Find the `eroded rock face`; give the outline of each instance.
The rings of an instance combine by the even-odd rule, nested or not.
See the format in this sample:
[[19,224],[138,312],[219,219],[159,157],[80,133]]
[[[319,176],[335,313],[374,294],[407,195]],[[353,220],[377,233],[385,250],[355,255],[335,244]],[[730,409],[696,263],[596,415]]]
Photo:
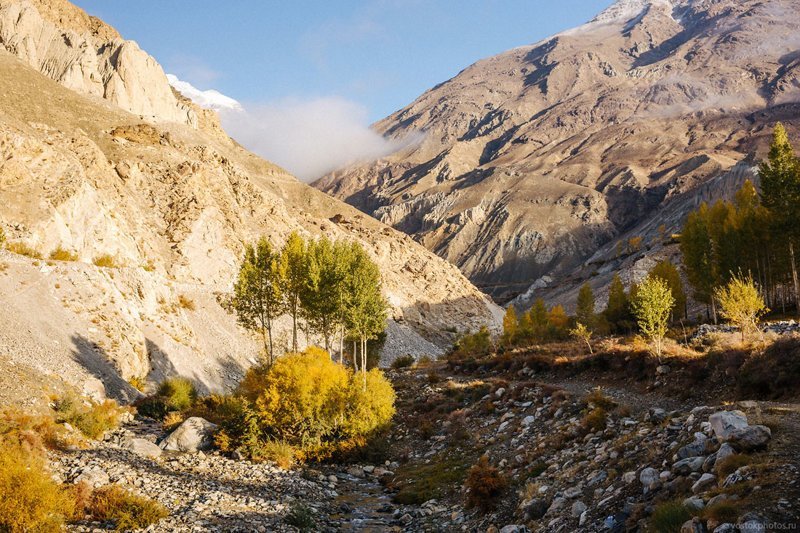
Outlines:
[[152,120],[176,122],[197,126],[198,117],[192,107],[179,101],[175,96],[160,65],[134,42],[123,40],[115,30],[66,1],[16,0],[2,0],[0,4],[0,46],[48,77],[77,92],[103,98],[125,110]]
[[[800,1],[756,0],[618,2],[589,24],[534,44],[476,62],[452,79],[426,92],[410,105],[374,125],[381,134],[396,139],[422,132],[424,140],[382,160],[330,174],[315,185],[414,237],[462,269],[470,279],[499,296],[524,292],[537,278],[564,275],[596,252],[601,246],[634,227],[653,232],[663,221],[643,229],[645,222],[658,220],[659,208],[697,188],[766,144],[774,121],[796,122],[800,85],[795,84],[800,67],[795,54],[799,42],[795,29]],[[665,219],[667,232],[674,224]]]

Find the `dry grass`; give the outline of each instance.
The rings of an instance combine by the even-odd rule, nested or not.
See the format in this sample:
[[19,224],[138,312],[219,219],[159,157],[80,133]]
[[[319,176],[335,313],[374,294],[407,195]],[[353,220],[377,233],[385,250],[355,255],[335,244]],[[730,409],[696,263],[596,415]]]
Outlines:
[[78,254],[60,246],[49,254],[49,259],[56,261],[73,262],[78,260]]
[[116,485],[112,485],[96,490],[93,494],[88,509],[89,513],[94,520],[112,522],[117,531],[127,531],[145,528],[168,516],[167,510],[160,504],[147,498],[133,494]]
[[27,244],[23,242],[15,241],[17,242],[10,242],[6,245],[7,250],[18,255],[29,257],[35,259],[42,259],[42,254],[37,250],[33,248]]
[[186,310],[193,311],[197,308],[194,300],[183,294],[178,296],[177,305],[181,308]]
[[94,265],[103,268],[118,268],[119,265],[115,257],[109,254],[102,254],[95,257],[93,260]]
[[504,476],[494,467],[490,465],[487,456],[482,456],[477,463],[470,468],[466,479],[465,486],[468,490],[467,497],[467,506],[471,508],[477,508],[484,512],[491,511],[496,505],[496,500],[505,490],[508,484]]
[[54,402],[54,409],[57,415],[57,421],[61,423],[68,423],[78,429],[87,437],[93,439],[99,439],[108,431],[119,426],[121,418],[125,410],[119,407],[115,401],[109,400],[98,403],[91,401],[85,402],[74,396],[69,395],[58,399]]

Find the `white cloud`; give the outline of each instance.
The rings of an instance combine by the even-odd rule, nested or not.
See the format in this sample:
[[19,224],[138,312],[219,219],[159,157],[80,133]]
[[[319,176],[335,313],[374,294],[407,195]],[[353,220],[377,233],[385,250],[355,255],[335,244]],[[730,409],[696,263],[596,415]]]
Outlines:
[[215,110],[219,113],[222,124],[228,134],[249,150],[285,168],[304,181],[310,182],[332,171],[357,162],[376,159],[394,152],[416,140],[406,141],[388,140],[369,128],[367,109],[357,103],[338,97],[319,98],[307,100],[287,99],[265,104],[243,106],[237,101],[214,90],[201,90],[171,74],[167,74],[170,84],[182,94],[202,107]]
[[386,139],[369,128],[367,110],[357,103],[338,97],[326,97],[307,100],[291,99],[245,107],[242,111],[225,111],[220,114],[224,128],[234,139],[253,152],[282,166],[304,181],[310,182],[332,171],[356,162],[376,159],[389,154],[407,145],[407,142]]
[[172,74],[167,74],[167,78],[171,86],[198,105],[205,108],[218,111],[225,110],[234,110],[241,109],[239,102],[215,90],[202,90],[198,89],[188,82],[182,81]]

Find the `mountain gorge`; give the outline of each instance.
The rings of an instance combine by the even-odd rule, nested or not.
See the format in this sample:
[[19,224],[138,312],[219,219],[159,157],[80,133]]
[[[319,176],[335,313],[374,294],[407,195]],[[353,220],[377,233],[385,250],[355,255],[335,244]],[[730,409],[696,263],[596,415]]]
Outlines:
[[661,216],[697,202],[731,192],[725,176],[738,183],[753,165],[752,155],[763,155],[774,122],[781,121],[796,129],[800,108],[800,42],[796,30],[800,9],[798,1],[666,0],[620,0],[587,24],[545,40],[479,61],[373,127],[392,140],[424,133],[424,140],[388,157],[335,172],[319,180],[315,185],[402,231],[452,263],[481,288],[503,301],[553,280],[575,278],[589,261],[613,261],[616,242],[640,236],[643,226],[662,233],[678,231],[683,220]]
[[[454,268],[402,234],[302,183],[282,169],[243,150],[222,131],[215,116],[172,90],[160,65],[133,42],[123,40],[115,30],[64,1],[1,0],[0,9],[0,218],[10,251],[1,251],[0,293],[5,310],[0,316],[0,366],[21,379],[4,390],[4,397],[18,391],[30,398],[30,382],[42,381],[55,388],[66,382],[90,394],[135,398],[138,394],[126,381],[144,377],[156,381],[177,373],[191,378],[208,390],[220,390],[238,382],[244,370],[256,362],[257,345],[224,306],[235,277],[244,245],[264,234],[278,247],[293,230],[310,237],[325,236],[359,241],[382,269],[384,293],[391,306],[387,347],[402,353],[438,353],[455,335],[450,328],[455,322],[467,330],[497,321],[498,309]],[[287,346],[289,320],[280,320],[278,344]]]

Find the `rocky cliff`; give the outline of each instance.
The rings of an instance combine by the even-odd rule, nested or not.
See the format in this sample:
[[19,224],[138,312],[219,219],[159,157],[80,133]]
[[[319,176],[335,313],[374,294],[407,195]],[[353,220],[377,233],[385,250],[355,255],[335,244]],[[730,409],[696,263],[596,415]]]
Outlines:
[[[381,267],[385,292],[392,309],[386,355],[436,353],[454,337],[453,324],[463,331],[497,321],[498,308],[464,278],[457,269],[415,243],[409,237],[300,182],[280,168],[245,151],[216,128],[196,128],[182,120],[145,120],[120,103],[115,93],[72,90],[74,79],[92,80],[90,72],[86,77],[43,76],[39,67],[55,64],[49,60],[41,64],[0,49],[0,224],[7,238],[8,250],[0,253],[0,367],[22,369],[23,382],[8,385],[24,386],[35,376],[56,385],[65,381],[91,392],[133,397],[137,394],[125,381],[146,376],[155,381],[173,373],[193,377],[204,389],[217,390],[236,382],[257,356],[257,346],[222,306],[233,282],[243,245],[264,234],[279,246],[291,231],[360,241]],[[50,10],[61,4],[24,2],[2,5],[2,43],[23,43],[41,59],[64,49],[53,35],[76,35],[77,24],[85,39],[115,39],[116,47],[139,49],[117,37],[113,30],[64,3],[65,11],[57,15]],[[109,79],[128,80],[150,75],[136,70],[138,63],[107,63]],[[126,84],[130,102],[147,102],[152,85]],[[19,36],[10,32],[10,21],[26,31]],[[175,96],[172,101],[188,108],[192,104]],[[290,337],[284,332],[277,341],[286,345]],[[207,124],[213,122],[213,114],[202,113]],[[52,256],[57,249],[73,253]],[[151,71],[162,74],[155,62]]]
[[727,171],[749,154],[761,153],[773,124],[780,119],[796,127],[800,113],[800,40],[795,29],[800,21],[800,2],[793,0],[620,0],[586,25],[476,63],[374,126],[385,137],[400,138],[422,131],[425,140],[388,157],[326,176],[315,185],[404,232],[458,267],[474,282],[502,300],[523,292],[538,278],[563,278],[607,244],[658,216],[661,208]]

